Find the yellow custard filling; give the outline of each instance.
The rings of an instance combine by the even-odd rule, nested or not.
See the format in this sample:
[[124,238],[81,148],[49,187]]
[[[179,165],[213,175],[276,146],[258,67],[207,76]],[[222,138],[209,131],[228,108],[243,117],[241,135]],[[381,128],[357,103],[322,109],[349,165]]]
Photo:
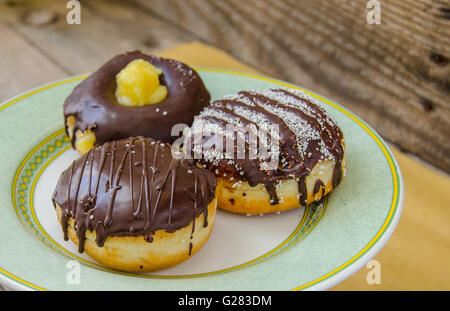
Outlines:
[[167,97],[168,92],[166,86],[160,84],[159,77],[162,73],[161,69],[154,66],[150,63],[142,59],[133,60],[116,75],[116,89],[115,94],[117,99],[120,104],[128,106],[143,106],[160,103],[162,101]]
[[80,152],[78,153],[83,154],[87,152],[94,147],[96,140],[95,133],[90,130],[86,130],[83,134],[81,131],[77,132],[77,139],[75,145],[76,143],[76,149]]

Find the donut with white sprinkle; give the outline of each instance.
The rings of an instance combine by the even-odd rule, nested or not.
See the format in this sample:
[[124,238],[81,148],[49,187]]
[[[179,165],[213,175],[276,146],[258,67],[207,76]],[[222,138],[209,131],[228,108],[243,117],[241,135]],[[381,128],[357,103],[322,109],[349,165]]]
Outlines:
[[[237,94],[227,95],[208,106],[196,117],[192,126],[184,141],[184,151],[214,172],[218,180],[216,191],[218,207],[231,212],[254,215],[264,213],[278,212],[306,205],[319,200],[328,194],[340,184],[345,174],[346,164],[345,143],[343,133],[331,116],[322,108],[317,100],[302,91],[294,89],[281,88],[269,90],[242,91]],[[230,124],[234,130],[230,131]]]

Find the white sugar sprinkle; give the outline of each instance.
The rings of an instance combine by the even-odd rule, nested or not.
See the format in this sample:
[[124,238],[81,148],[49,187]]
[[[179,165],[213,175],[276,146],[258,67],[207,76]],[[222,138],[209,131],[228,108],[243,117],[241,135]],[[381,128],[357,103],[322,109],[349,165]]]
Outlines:
[[[275,118],[280,118],[287,127],[295,135],[298,151],[301,156],[311,158],[313,155],[312,150],[319,152],[321,160],[329,159],[333,157],[328,149],[322,135],[326,135],[331,139],[329,128],[336,128],[336,123],[320,105],[318,100],[302,91],[288,88],[284,88],[276,90],[257,90],[248,92],[251,96],[244,94],[232,94],[223,96],[221,100],[216,101],[202,111],[200,115],[194,122],[191,128],[191,135],[201,134],[199,136],[211,136],[211,139],[235,138],[234,133],[229,133],[225,129],[225,124],[240,125],[249,124],[244,131],[237,131],[238,137],[243,137],[247,142],[249,134],[245,137],[245,131],[256,134],[260,138],[260,132],[270,133],[277,140],[281,139],[277,131],[271,131],[271,126]],[[229,159],[228,164],[233,165],[234,154],[224,150],[203,150],[202,144],[194,144],[193,152],[202,155],[205,160],[217,166],[218,160]],[[269,146],[267,139],[259,139],[261,146],[269,151],[269,158],[278,157],[279,153],[279,146]],[[280,162],[282,167],[288,167],[293,160],[281,156]],[[207,135],[203,133],[213,133],[213,135]],[[244,171],[240,171],[240,175],[244,175]],[[311,141],[315,144],[310,146]]]

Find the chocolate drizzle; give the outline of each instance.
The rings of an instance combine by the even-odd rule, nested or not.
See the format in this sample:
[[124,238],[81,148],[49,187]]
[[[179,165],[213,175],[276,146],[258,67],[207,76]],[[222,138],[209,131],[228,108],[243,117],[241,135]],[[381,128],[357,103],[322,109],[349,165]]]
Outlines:
[[339,184],[342,179],[342,161],[336,161],[335,167],[333,172],[332,183],[333,187],[335,187]]
[[313,195],[317,194],[322,188],[322,194],[325,193],[325,185],[323,183],[319,178],[318,181],[317,179],[314,186]]
[[[198,114],[202,108],[209,104],[210,96],[198,74],[190,67],[178,61],[144,54],[138,51],[119,55],[110,60],[78,85],[64,102],[64,115],[66,126],[66,131],[68,135],[67,118],[71,116],[75,117],[75,122],[73,132],[91,130],[95,133],[97,143],[102,144],[109,141],[136,136],[150,137],[167,142],[172,142],[178,137],[170,135],[172,128],[175,124],[182,123],[190,125],[194,119],[194,115]],[[136,59],[144,59],[163,71],[159,81],[168,88],[168,96],[161,102],[157,104],[138,107],[125,106],[118,103],[115,96],[116,82],[116,76],[127,64]],[[75,146],[75,135],[72,135],[72,146]]]
[[[202,157],[201,161],[211,168],[216,171],[216,175],[233,177],[234,179],[247,181],[252,187],[260,183],[264,184],[273,205],[279,204],[275,185],[279,180],[295,178],[298,182],[299,202],[303,207],[307,202],[307,191],[305,178],[319,161],[334,160],[333,187],[337,186],[342,178],[342,161],[344,156],[343,139],[343,134],[335,122],[324,110],[315,99],[300,90],[284,89],[242,91],[235,95],[228,95],[214,102],[203,110],[193,123],[189,137],[194,155],[201,152]],[[260,129],[272,136],[270,129],[271,124],[279,125],[279,132],[272,135],[278,135],[279,143],[279,148],[269,148],[272,156],[279,156],[279,162],[276,169],[268,170],[260,169],[265,160],[260,157],[251,158],[248,153],[250,144],[249,139],[250,133],[238,133],[245,136],[245,143],[246,155],[243,160],[238,157],[236,138],[238,134],[234,132],[234,153],[208,148],[212,146],[226,146],[226,127],[227,123],[252,129],[260,142],[266,139],[258,134]],[[205,132],[214,134],[205,136]]]
[[[207,206],[213,200],[216,183],[214,176],[210,171],[198,167],[193,161],[172,159],[171,146],[152,139],[139,137],[114,141],[92,149],[74,162],[67,170],[62,173],[52,199],[54,206],[58,205],[62,208],[61,223],[65,240],[68,240],[68,220],[72,217],[79,242],[79,251],[83,253],[86,230],[95,231],[97,236],[96,242],[98,246],[103,246],[107,236],[144,236],[147,242],[152,242],[154,231],[163,229],[171,233],[186,226],[203,213],[206,227]],[[191,237],[194,231],[193,227]]]
[[270,203],[271,205],[275,205],[279,204],[279,200],[276,192],[275,185],[272,183],[266,183],[265,186],[267,192],[268,192],[270,199]]
[[302,206],[305,206],[307,202],[307,190],[306,186],[305,177],[303,176],[301,177],[299,177],[297,182],[298,186],[299,197],[299,201]]

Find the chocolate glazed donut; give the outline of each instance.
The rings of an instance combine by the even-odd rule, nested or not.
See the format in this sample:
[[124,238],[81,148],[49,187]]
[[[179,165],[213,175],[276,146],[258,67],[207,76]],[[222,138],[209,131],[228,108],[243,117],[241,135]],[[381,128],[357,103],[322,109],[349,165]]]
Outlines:
[[[170,135],[173,125],[180,123],[191,124],[195,115],[199,113],[203,107],[209,104],[210,96],[198,74],[190,67],[178,61],[155,56],[146,55],[138,51],[134,51],[119,55],[110,60],[77,86],[66,100],[64,104],[64,115],[66,127],[66,132],[72,139],[72,145],[75,149],[76,130],[86,131],[91,129],[95,134],[97,144],[102,144],[108,141],[135,136],[142,136],[154,138],[166,142],[172,142],[177,138]],[[116,75],[128,64],[135,59],[143,59],[163,71],[160,77],[160,83],[168,88],[168,95],[164,100],[157,104],[136,107],[119,104],[115,96],[116,82]],[[73,135],[69,135],[68,119],[71,115],[76,119],[72,131]]]
[[188,258],[202,247],[209,236],[214,222],[216,203],[214,198],[216,183],[214,176],[210,171],[198,167],[193,160],[177,160],[172,157],[170,145],[153,139],[138,137],[109,142],[94,148],[73,162],[69,168],[62,173],[52,198],[66,241],[70,237],[78,246],[80,252],[85,252],[106,265],[117,269],[129,271],[152,271],[174,265]]

